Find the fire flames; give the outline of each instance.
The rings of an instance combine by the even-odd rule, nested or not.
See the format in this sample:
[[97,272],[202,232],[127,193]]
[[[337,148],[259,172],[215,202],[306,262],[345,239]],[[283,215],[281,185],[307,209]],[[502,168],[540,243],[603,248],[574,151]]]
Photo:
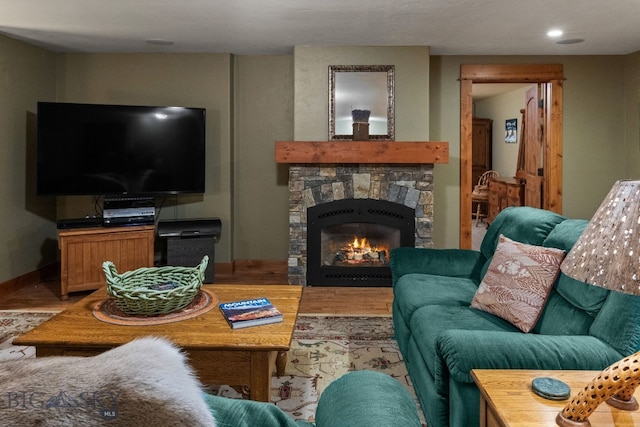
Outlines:
[[359,265],[366,264],[372,264],[387,263],[388,248],[385,246],[380,246],[372,243],[365,237],[356,237],[350,242],[341,246],[336,258],[338,264],[342,263]]

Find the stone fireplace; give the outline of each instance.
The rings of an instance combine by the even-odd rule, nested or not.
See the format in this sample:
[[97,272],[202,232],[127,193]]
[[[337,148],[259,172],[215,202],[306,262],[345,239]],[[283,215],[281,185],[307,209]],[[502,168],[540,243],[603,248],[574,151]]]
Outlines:
[[288,280],[290,284],[333,286],[391,286],[391,279],[388,258],[390,250],[400,246],[432,247],[433,199],[433,163],[448,162],[448,143],[352,142],[276,142],[276,161],[289,164],[289,241]]
[[390,251],[401,246],[414,246],[415,226],[415,209],[402,204],[383,200],[346,198],[323,203],[307,208],[307,285],[317,286],[389,286],[391,282]]

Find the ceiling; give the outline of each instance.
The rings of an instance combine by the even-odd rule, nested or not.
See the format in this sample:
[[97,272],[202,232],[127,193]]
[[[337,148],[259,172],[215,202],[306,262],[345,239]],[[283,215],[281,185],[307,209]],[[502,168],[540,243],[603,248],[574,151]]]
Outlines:
[[[291,54],[295,45],[358,46],[429,46],[433,55],[622,55],[640,51],[640,0],[312,0],[3,0],[0,4],[0,33],[58,52],[222,52],[240,55]],[[545,33],[552,28],[564,29],[564,35],[552,41]],[[582,38],[582,43],[569,43]],[[157,40],[155,45],[146,40]]]

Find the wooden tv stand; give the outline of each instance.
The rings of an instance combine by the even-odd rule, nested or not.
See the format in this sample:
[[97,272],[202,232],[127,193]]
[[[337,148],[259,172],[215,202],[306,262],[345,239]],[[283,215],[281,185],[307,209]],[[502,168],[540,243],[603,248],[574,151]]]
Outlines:
[[61,300],[68,300],[68,293],[80,291],[97,289],[105,285],[105,278],[102,266],[103,261],[113,261],[119,273],[142,267],[152,267],[154,263],[154,248],[155,226],[143,226],[107,227],[83,228],[60,230],[58,234],[59,246],[61,253]]

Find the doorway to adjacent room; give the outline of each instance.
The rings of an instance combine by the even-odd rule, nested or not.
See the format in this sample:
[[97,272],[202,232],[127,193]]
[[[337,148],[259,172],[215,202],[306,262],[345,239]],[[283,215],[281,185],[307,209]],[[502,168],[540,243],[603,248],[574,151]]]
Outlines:
[[472,133],[473,105],[472,92],[474,83],[546,83],[546,95],[544,127],[546,131],[546,141],[544,145],[542,176],[542,208],[561,213],[562,209],[562,94],[563,69],[562,64],[502,64],[498,65],[462,65],[460,83],[460,223],[460,247],[467,249],[472,248],[472,217],[468,214],[471,210],[472,166]]

